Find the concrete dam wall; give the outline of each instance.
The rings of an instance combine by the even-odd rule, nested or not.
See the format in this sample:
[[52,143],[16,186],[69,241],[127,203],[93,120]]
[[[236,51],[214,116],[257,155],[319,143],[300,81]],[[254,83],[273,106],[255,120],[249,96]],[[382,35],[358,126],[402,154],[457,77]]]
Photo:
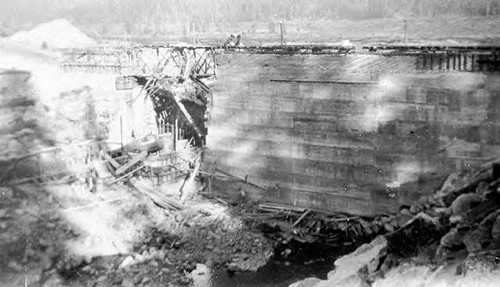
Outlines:
[[210,114],[204,164],[209,171],[219,170],[267,188],[258,194],[262,200],[319,210],[366,214],[394,211],[401,204],[410,202],[441,183],[449,172],[480,164],[500,155],[500,79],[498,74],[478,72],[459,72],[425,71],[420,69],[422,59],[415,56],[351,55],[306,55],[238,54],[218,55],[219,67]]

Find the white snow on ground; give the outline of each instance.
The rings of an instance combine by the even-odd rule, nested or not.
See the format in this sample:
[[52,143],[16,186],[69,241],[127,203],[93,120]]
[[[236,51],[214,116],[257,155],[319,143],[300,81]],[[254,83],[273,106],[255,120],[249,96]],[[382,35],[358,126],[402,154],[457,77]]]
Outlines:
[[6,39],[8,43],[20,44],[32,47],[40,48],[45,45],[47,48],[54,49],[83,48],[87,48],[96,45],[96,42],[70,23],[65,19],[59,19],[51,22],[41,24],[28,31],[22,31],[17,33]]

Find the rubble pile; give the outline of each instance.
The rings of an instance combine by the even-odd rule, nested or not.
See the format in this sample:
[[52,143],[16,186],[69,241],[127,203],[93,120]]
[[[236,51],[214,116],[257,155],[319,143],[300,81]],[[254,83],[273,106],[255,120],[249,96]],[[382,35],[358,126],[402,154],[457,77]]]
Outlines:
[[[402,206],[399,213],[385,218],[388,233],[378,236],[371,242],[363,245],[355,251],[336,260],[334,270],[329,273],[327,280],[311,279],[295,283],[290,286],[369,286],[374,284],[392,270],[402,265],[410,263],[416,266],[428,266],[432,269],[453,268],[456,275],[466,275],[469,271],[480,269],[484,272],[498,271],[500,250],[500,161],[495,161],[486,164],[480,168],[450,175],[439,190],[428,196],[423,197],[410,206]],[[420,286],[434,286],[425,284]]]
[[[100,257],[87,264],[77,265],[66,279],[71,283],[80,283],[97,282],[98,286],[190,286],[191,280],[186,274],[195,269],[198,263],[204,264],[213,268],[226,268],[236,271],[256,270],[265,264],[272,253],[272,243],[260,234],[242,226],[241,221],[222,214],[202,214],[199,207],[190,208],[174,211],[156,207],[166,212],[166,220],[159,225],[152,225],[144,235],[135,245],[130,253],[108,257]],[[196,202],[191,202],[190,206],[197,206]]]
[[326,213],[318,212],[303,208],[285,206],[267,203],[265,204],[246,203],[240,205],[236,208],[241,215],[247,225],[256,228],[278,244],[288,245],[291,241],[300,244],[317,244],[331,248],[340,248],[345,249],[354,248],[375,238],[380,235],[390,233],[405,225],[413,216],[412,212],[404,208],[398,215],[388,214],[382,214],[371,216],[356,216],[340,213]]
[[[0,188],[0,219],[2,260],[0,282],[6,286],[24,285],[26,280],[30,286],[118,286],[190,286],[191,280],[187,274],[196,268],[197,264],[204,264],[212,268],[226,268],[233,271],[254,271],[266,264],[273,252],[273,243],[260,233],[244,225],[240,217],[229,212],[226,206],[197,199],[191,199],[179,210],[166,209],[157,205],[147,197],[121,184],[116,185],[113,191],[100,185],[97,193],[89,193],[85,183],[76,182],[71,184],[77,193],[87,192],[88,196],[73,196],[65,190],[66,183],[57,187],[50,184],[43,186],[31,183]],[[120,210],[116,217],[122,219],[110,226],[115,229],[105,231],[98,228],[101,223],[91,223],[96,220],[113,222],[109,217],[98,219],[98,216]],[[87,217],[87,227],[96,227],[94,231],[85,229],[70,218],[78,214]],[[129,238],[123,237],[123,229],[129,229],[136,236]],[[123,248],[122,240],[130,240],[134,242],[128,250]],[[81,241],[80,252],[75,254],[75,241]],[[109,255],[99,253],[98,249],[108,246]],[[84,198],[94,198],[98,201],[86,202]],[[119,195],[118,200],[108,200],[107,196],[114,198]],[[135,228],[130,228],[130,223],[136,222]]]

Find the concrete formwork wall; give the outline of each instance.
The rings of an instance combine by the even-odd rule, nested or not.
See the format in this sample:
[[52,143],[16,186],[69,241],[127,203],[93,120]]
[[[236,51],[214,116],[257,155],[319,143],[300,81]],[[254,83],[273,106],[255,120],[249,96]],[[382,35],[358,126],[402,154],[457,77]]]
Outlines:
[[[263,199],[317,209],[363,214],[392,210],[400,204],[419,196],[419,191],[439,184],[440,176],[450,171],[480,163],[500,154],[500,119],[498,113],[500,106],[500,77],[469,73],[422,73],[415,70],[418,65],[416,57],[393,57],[365,55],[250,55],[234,54],[219,56],[220,68],[215,86],[207,139],[208,152],[205,157],[206,168],[216,168],[270,188],[263,195]],[[387,185],[397,191],[395,197],[388,196]]]

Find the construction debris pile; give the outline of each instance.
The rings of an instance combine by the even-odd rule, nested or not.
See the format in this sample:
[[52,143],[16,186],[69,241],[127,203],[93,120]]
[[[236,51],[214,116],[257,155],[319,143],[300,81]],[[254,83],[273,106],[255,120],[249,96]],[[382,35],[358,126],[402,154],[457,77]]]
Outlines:
[[247,224],[260,230],[271,239],[285,244],[294,241],[300,244],[318,244],[332,248],[348,248],[351,246],[355,246],[374,238],[378,235],[394,231],[398,227],[401,222],[397,217],[390,215],[379,215],[372,217],[362,217],[339,213],[321,213],[302,208],[282,206],[270,204],[260,204],[254,205],[250,208],[246,207],[242,212],[242,216]]
[[[64,177],[64,181],[38,179],[1,188],[0,216],[2,256],[6,273],[1,276],[2,282],[10,282],[14,287],[24,283],[26,274],[29,283],[45,286],[63,286],[96,283],[100,286],[190,286],[190,280],[186,275],[200,263],[215,268],[228,268],[234,271],[255,270],[264,265],[273,253],[273,244],[260,233],[248,228],[237,214],[232,213],[225,201],[202,199],[198,196],[183,197],[175,188],[167,189],[155,186],[148,177],[131,176],[118,181],[114,178],[101,179],[102,172],[96,172],[98,180],[91,184],[70,176]],[[129,165],[125,172],[130,169],[134,170],[135,166]]]
[[[452,270],[451,274],[464,276],[478,270],[484,274],[498,272],[500,251],[500,162],[496,161],[484,165],[481,169],[450,175],[441,188],[431,195],[422,198],[411,206],[403,206],[398,214],[385,219],[399,224],[387,226],[388,233],[377,237],[370,243],[362,246],[352,253],[342,257],[335,262],[335,269],[329,273],[327,281],[312,278],[293,284],[293,286],[399,286],[382,278],[393,270],[410,263],[416,266],[426,266],[435,271]],[[443,278],[430,271],[418,286],[435,286]]]
[[[74,263],[70,268],[66,267],[63,271],[65,282],[69,284],[96,282],[102,286],[190,286],[191,280],[185,275],[190,272],[200,263],[213,267],[230,265],[241,270],[255,270],[266,263],[267,259],[272,253],[272,244],[261,235],[245,228],[239,219],[226,214],[224,206],[191,200],[185,206],[173,199],[169,199],[170,209],[166,210],[161,207],[155,206],[152,202],[146,203],[143,196],[138,195],[142,200],[141,208],[130,209],[130,216],[136,217],[141,212],[149,213],[153,210],[160,213],[161,217],[151,223],[137,240],[129,252],[112,256],[98,257],[89,262]],[[144,182],[134,181],[134,185],[143,192]]]

